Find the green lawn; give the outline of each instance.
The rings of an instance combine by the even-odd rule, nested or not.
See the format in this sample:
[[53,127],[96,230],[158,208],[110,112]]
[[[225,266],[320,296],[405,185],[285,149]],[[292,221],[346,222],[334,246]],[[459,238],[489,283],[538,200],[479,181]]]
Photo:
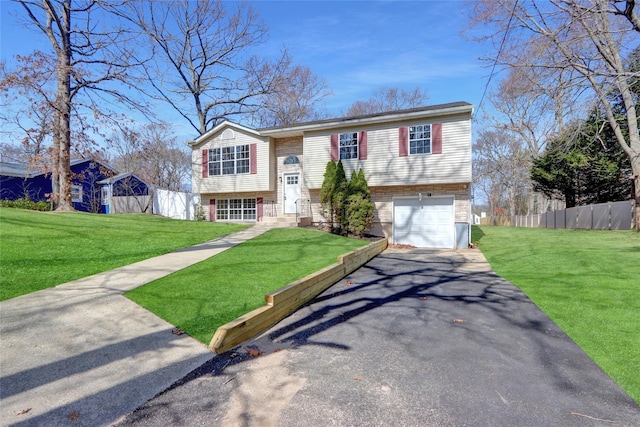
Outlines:
[[338,256],[365,245],[367,241],[342,237],[309,229],[292,228],[288,229],[275,229],[193,266],[129,292],[124,295],[207,345],[218,327],[264,304],[264,295],[336,262]]
[[103,215],[80,213],[58,213],[30,211],[6,208],[0,208],[0,301],[50,287],[169,252],[218,237],[247,227],[242,225],[173,220],[149,215]]
[[472,237],[497,273],[520,288],[547,314],[606,372],[633,398],[640,404],[640,303],[640,233],[629,231],[556,230],[482,226],[473,228]]

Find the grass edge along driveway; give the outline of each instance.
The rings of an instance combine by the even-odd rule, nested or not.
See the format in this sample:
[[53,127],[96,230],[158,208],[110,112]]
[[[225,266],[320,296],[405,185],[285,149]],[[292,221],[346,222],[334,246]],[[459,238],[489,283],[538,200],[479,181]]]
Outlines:
[[242,315],[263,305],[265,294],[278,289],[321,269],[337,262],[337,257],[369,243],[368,241],[343,237],[314,230],[298,228],[274,229],[190,267],[126,293],[127,297],[202,342],[208,345],[218,327]]
[[220,237],[245,228],[249,225],[175,220],[158,216],[138,214],[104,214],[40,212],[0,207],[0,301],[48,288],[74,280],[120,267]]
[[640,405],[640,295],[640,233],[632,231],[561,230],[506,227],[473,226],[472,240],[476,242],[496,273],[520,288],[559,326],[615,381]]

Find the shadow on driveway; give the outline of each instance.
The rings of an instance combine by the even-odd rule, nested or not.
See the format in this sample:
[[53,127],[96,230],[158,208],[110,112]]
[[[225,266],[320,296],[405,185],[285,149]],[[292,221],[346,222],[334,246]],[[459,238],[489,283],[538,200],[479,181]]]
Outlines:
[[[199,425],[206,422],[224,425],[267,425],[290,426],[306,425],[431,426],[557,426],[640,425],[640,408],[603,371],[518,289],[494,274],[479,251],[387,250],[252,342],[218,356],[127,417],[121,425]],[[253,348],[264,352],[254,360],[246,352]]]

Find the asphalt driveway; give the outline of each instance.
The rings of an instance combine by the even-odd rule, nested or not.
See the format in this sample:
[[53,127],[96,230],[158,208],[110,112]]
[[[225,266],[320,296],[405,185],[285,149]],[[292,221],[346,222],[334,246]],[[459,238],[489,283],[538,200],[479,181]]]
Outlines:
[[640,426],[640,408],[602,370],[517,288],[494,274],[479,251],[388,250],[258,338],[207,363],[121,421],[120,425],[326,426],[331,425],[378,426]]

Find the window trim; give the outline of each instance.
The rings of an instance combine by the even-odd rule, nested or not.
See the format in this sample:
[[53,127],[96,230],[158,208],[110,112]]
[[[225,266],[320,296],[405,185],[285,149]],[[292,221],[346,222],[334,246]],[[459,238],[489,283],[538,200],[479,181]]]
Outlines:
[[110,186],[103,186],[101,189],[101,205],[105,206],[110,204],[111,195]]
[[227,198],[225,199],[215,199],[215,221],[229,221],[252,222],[257,220],[258,212],[258,204],[256,198]]
[[[408,126],[407,133],[407,154],[410,156],[430,154],[433,154],[433,127],[431,123],[427,124],[423,124]],[[413,152],[412,147],[412,142],[417,142],[421,141],[425,142],[428,141],[429,149],[428,151],[418,152]],[[423,138],[412,138],[412,134],[419,132],[414,129],[418,127],[422,127]],[[429,137],[427,138],[424,137],[425,130],[428,126]]]
[[241,144],[241,145],[218,147],[210,148],[207,162],[208,176],[242,175],[251,173],[251,151],[250,144]]
[[[349,132],[347,133],[342,133],[338,135],[338,160],[359,160],[359,139],[360,137],[358,132]],[[346,149],[349,148],[349,152],[356,154],[350,158],[343,157],[343,149]],[[346,142],[350,142],[350,145],[343,145],[343,137],[345,137]],[[347,136],[350,139],[346,139]],[[355,152],[353,150],[355,147]]]
[[[83,186],[81,185],[71,185],[71,192],[72,202],[75,203],[83,203]],[[78,196],[74,197],[74,190],[79,190],[77,191],[77,195]]]

